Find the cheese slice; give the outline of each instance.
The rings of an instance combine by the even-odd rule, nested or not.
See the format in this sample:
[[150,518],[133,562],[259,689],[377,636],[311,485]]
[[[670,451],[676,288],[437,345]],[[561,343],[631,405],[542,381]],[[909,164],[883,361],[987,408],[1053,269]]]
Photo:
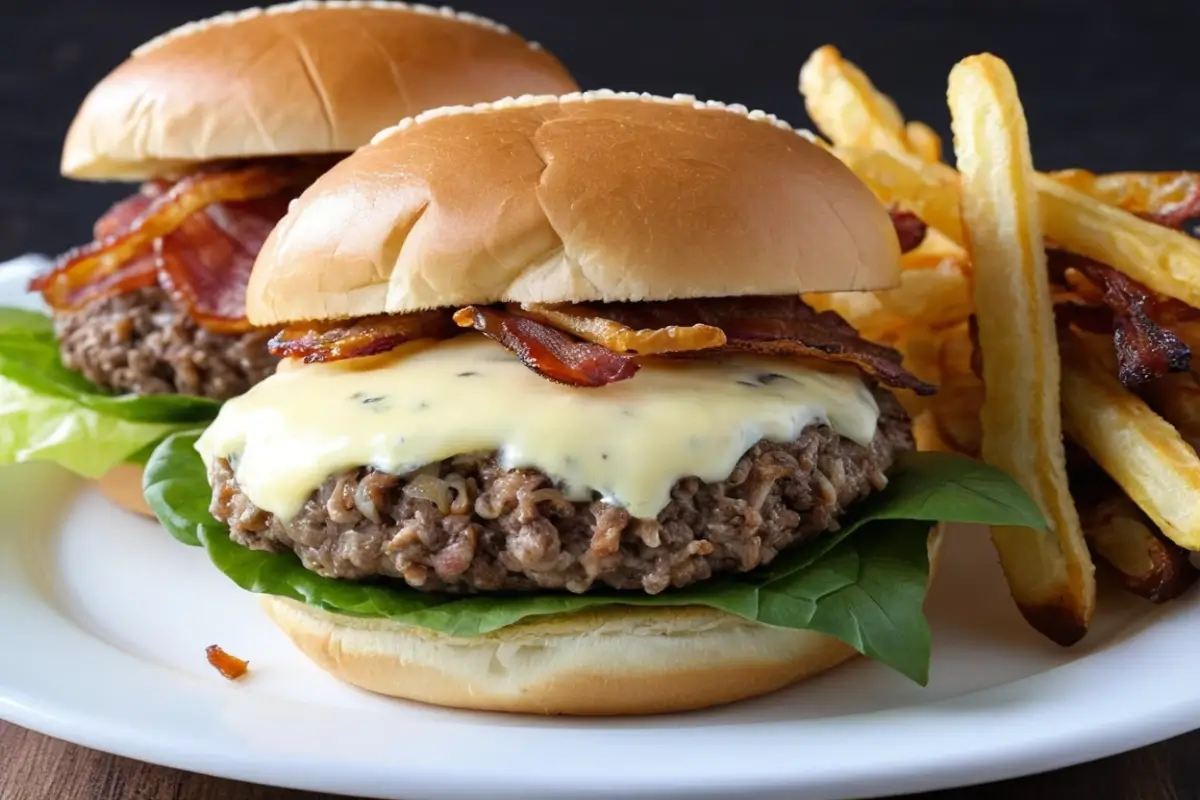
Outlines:
[[809,424],[826,424],[843,437],[867,446],[875,434],[879,412],[874,397],[858,376],[818,371],[790,359],[738,353],[718,359],[648,359],[632,379],[599,388],[571,388],[542,379],[502,346],[477,334],[466,334],[443,342],[415,342],[382,356],[317,365],[287,365],[242,396],[229,401],[196,445],[207,466],[220,458],[229,458],[241,489],[255,505],[284,519],[294,516],[327,476],[362,465],[401,475],[455,455],[495,451],[505,468],[538,468],[565,486],[573,500],[601,497],[638,517],[653,518],[669,503],[671,486],[686,476],[713,483],[727,478],[742,455],[760,439],[784,442],[795,439]]

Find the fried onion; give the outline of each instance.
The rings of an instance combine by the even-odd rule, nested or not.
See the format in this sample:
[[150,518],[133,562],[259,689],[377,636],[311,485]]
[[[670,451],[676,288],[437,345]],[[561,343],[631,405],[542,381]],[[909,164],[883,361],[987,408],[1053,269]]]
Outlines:
[[331,321],[287,328],[270,340],[267,350],[276,357],[301,359],[305,363],[318,363],[374,355],[389,351],[407,342],[424,338],[447,338],[456,332],[457,328],[447,308],[401,315],[378,315],[356,319]]

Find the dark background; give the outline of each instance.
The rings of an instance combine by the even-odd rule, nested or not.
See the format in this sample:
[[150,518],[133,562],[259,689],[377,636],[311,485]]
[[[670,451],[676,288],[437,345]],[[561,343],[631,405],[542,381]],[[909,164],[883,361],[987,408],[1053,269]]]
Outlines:
[[[1006,59],[1014,70],[1028,115],[1035,158],[1042,169],[1084,166],[1095,170],[1200,168],[1200,35],[1200,4],[1190,0],[1058,0],[1002,2],[863,0],[462,0],[461,7],[498,19],[559,55],[584,87],[689,94],[763,108],[797,124],[807,124],[796,84],[798,69],[813,48],[833,42],[897,100],[907,117],[929,121],[946,137],[945,83],[949,68],[964,55],[988,49]],[[89,238],[92,220],[132,187],[72,182],[58,177],[59,146],[70,120],[87,90],[141,42],[177,24],[243,5],[235,0],[41,0],[0,0],[0,236],[0,260],[29,250],[52,253]],[[938,797],[1174,800],[1200,797],[1196,762],[1200,733],[1169,744],[1048,776]],[[152,796],[182,796],[174,789]]]
[[[463,0],[462,7],[501,21],[559,55],[584,87],[689,94],[766,109],[798,125],[807,123],[796,87],[798,68],[814,47],[833,42],[896,99],[907,117],[929,121],[946,135],[945,87],[948,70],[960,57],[986,49],[1004,57],[1014,70],[1028,114],[1035,158],[1043,169],[1082,165],[1098,170],[1200,168],[1200,80],[1197,62],[1200,4],[1132,0],[969,2],[962,0],[819,0]],[[137,44],[179,23],[244,5],[236,0],[44,0],[37,2],[6,1],[0,26],[0,154],[0,259],[31,250],[52,253],[90,237],[90,222],[129,187],[68,181],[57,175],[59,150],[66,128],[84,94]]]

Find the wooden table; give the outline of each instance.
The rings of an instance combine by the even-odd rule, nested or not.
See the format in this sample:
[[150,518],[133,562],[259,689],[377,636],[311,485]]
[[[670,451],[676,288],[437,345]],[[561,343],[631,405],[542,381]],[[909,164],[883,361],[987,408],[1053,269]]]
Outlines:
[[[262,787],[154,766],[78,747],[0,722],[0,800],[333,800],[332,796]],[[1193,800],[1200,797],[1200,731],[1166,743],[1080,767],[992,785],[920,795],[913,800],[1074,800]]]

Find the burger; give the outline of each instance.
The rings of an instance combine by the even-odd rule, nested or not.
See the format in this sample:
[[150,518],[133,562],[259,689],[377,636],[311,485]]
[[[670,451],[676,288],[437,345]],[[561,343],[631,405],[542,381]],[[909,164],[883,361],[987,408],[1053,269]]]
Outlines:
[[316,663],[345,681],[385,695],[466,708],[561,714],[634,714],[697,708],[763,694],[865,653],[923,682],[928,668],[929,632],[920,609],[941,520],[1042,525],[1036,509],[1007,476],[962,457],[914,453],[912,426],[897,393],[916,399],[934,390],[905,370],[896,351],[861,339],[839,316],[812,311],[802,294],[891,287],[911,231],[826,150],[772,116],[688,98],[593,92],[531,97],[428,111],[385,131],[307,187],[264,243],[248,283],[246,313],[255,326],[277,330],[269,349],[282,360],[275,374],[228,402],[203,433],[171,436],[150,457],[145,497],[172,534],[205,548],[217,567],[262,598],[269,617]]
[[[67,133],[60,164],[63,175],[80,180],[135,182],[139,188],[96,220],[93,241],[62,254],[33,284],[53,316],[11,312],[0,318],[0,404],[5,408],[0,461],[50,459],[92,478],[118,502],[143,510],[140,487],[144,452],[167,432],[211,420],[220,402],[243,393],[275,370],[276,360],[266,348],[269,335],[244,315],[246,281],[262,242],[296,196],[320,174],[396,120],[436,106],[493,100],[515,93],[573,91],[577,85],[556,58],[495,22],[445,9],[388,2],[300,2],[223,15],[182,26],[140,46],[88,94]],[[31,340],[43,369],[29,370]]]

